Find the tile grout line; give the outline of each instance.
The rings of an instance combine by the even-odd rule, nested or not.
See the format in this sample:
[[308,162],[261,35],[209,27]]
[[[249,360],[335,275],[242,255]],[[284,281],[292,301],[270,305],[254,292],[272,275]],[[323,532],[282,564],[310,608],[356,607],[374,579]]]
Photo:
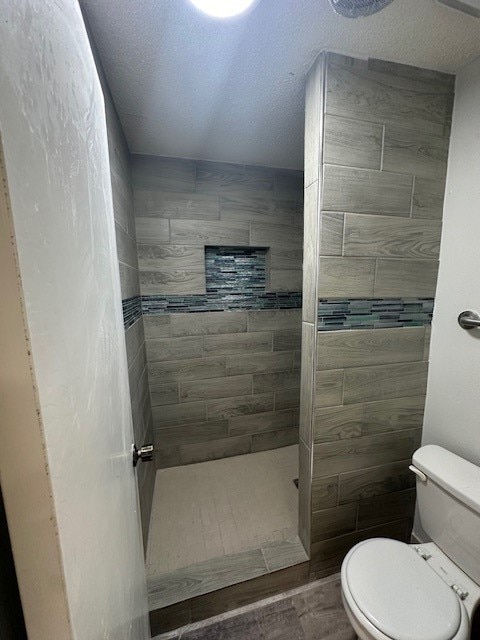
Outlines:
[[413,175],[412,184],[411,200],[410,207],[410,218],[413,218],[413,213],[414,197],[416,182],[416,175]]
[[262,546],[259,547],[259,548],[262,554],[263,559],[268,573],[271,573],[266,556],[264,550]]
[[341,257],[345,257],[345,247],[346,227],[346,213],[342,213],[342,246]]
[[380,171],[383,171],[384,163],[385,142],[385,137],[386,127],[384,123],[382,126],[382,135],[381,150],[380,167]]
[[377,258],[375,258],[375,264],[373,282],[373,297],[375,297],[376,290],[377,284],[378,271],[378,267],[379,259]]

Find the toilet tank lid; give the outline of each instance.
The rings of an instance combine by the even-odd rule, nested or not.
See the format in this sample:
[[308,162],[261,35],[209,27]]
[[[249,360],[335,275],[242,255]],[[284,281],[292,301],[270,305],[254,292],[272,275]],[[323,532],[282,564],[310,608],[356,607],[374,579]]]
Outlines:
[[480,514],[480,467],[437,445],[426,445],[417,450],[413,457],[413,464],[424,473],[433,481],[470,508]]

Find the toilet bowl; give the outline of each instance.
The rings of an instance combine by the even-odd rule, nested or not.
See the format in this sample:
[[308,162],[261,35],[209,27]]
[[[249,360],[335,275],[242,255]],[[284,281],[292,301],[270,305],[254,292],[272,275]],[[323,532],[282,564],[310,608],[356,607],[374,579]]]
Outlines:
[[[352,549],[346,557],[342,567],[342,597],[344,606],[352,626],[361,640],[469,640],[469,611],[461,598],[428,563],[421,554],[425,549],[421,546],[415,546],[388,539],[376,538],[361,543]],[[471,581],[457,580],[462,586],[462,595],[467,594],[473,602],[478,596],[477,587],[472,590]]]
[[480,601],[480,468],[439,447],[431,446],[421,448],[415,455],[413,471],[417,474],[417,496],[422,528],[432,539],[430,543],[414,545],[386,538],[374,538],[359,543],[349,551],[342,565],[341,578],[343,603],[351,624],[360,640],[469,640],[472,616]]

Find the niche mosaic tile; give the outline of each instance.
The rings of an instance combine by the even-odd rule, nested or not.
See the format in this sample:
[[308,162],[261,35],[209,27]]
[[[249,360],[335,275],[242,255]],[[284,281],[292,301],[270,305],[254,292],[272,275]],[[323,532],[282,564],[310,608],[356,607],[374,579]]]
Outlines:
[[266,260],[268,248],[214,246],[205,246],[206,293],[230,293],[247,295],[265,291],[266,285]]
[[140,295],[132,298],[128,299],[122,300],[122,305],[124,325],[125,330],[134,324],[142,315],[142,307]]
[[375,329],[422,326],[431,324],[434,305],[434,298],[370,298],[366,299],[319,299],[318,326],[318,331],[360,329]]
[[161,296],[153,295],[142,297],[142,312],[147,315],[174,313],[191,313],[213,311],[224,311],[254,309],[297,309],[302,307],[302,292],[266,292],[266,259],[269,248],[261,247],[243,247],[205,246],[206,274],[206,294]]

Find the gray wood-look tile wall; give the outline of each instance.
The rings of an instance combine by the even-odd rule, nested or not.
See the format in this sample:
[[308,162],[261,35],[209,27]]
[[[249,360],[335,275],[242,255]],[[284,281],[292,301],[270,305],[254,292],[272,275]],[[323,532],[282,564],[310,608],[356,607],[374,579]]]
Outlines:
[[[149,379],[158,467],[186,464],[289,445],[298,442],[299,368],[301,310],[268,310],[171,314],[164,316],[144,316]],[[205,293],[205,245],[264,246],[270,247],[268,291],[300,291],[302,286],[303,172],[221,163],[143,156],[133,156],[133,179],[141,294],[146,295],[181,295]]]
[[140,276],[140,288],[142,295],[166,294],[180,295],[205,293],[205,245],[258,246],[271,247],[268,291],[300,291],[302,281],[303,191],[303,172],[244,165],[136,155],[133,159],[134,196]]
[[312,436],[314,413],[314,400],[317,326],[318,320],[318,258],[320,247],[320,204],[322,200],[322,155],[324,128],[324,103],[325,57],[322,53],[316,61],[307,79],[306,90],[305,133],[305,188],[304,211],[304,245],[302,323],[301,375],[299,465],[299,536],[307,552],[311,549],[311,534],[312,472],[313,446]]
[[166,316],[144,316],[150,389],[153,408],[154,436],[157,454],[156,459],[159,468],[191,463],[290,445],[298,443],[298,417],[300,378],[299,367],[300,340],[296,336],[301,325],[301,310],[246,311],[173,314]]
[[435,292],[441,229],[441,221],[453,96],[454,77],[373,60],[359,60],[328,53],[325,95],[325,126],[323,162],[324,190],[322,202],[322,241],[319,271],[319,296],[432,297]]
[[[131,158],[125,138],[92,37],[90,39],[104,95],[115,227],[122,301],[140,295],[140,282],[138,265],[132,183]],[[153,440],[153,424],[149,390],[143,322],[141,317],[125,331],[125,336],[134,436],[137,446]],[[137,475],[144,546],[146,547],[155,479],[155,468],[151,465],[138,465]]]
[[[433,297],[435,293],[454,81],[452,76],[375,60],[358,60],[334,54],[325,54],[325,71],[320,67],[322,56],[309,74],[306,97],[306,164],[311,185],[319,181],[316,198],[311,197],[306,179],[305,228],[320,229],[319,247],[305,240],[304,270],[318,275],[316,285],[304,285],[304,319],[312,320],[311,311],[319,297]],[[300,491],[312,496],[302,515],[309,528],[311,569],[321,575],[338,569],[346,552],[355,543],[376,534],[408,538],[414,505],[414,481],[407,469],[412,453],[420,445],[428,366],[429,326],[370,330],[319,332],[308,343],[312,356],[303,355],[300,420],[301,445],[304,449],[305,469],[300,471]],[[315,375],[310,374],[311,359],[314,363]]]

